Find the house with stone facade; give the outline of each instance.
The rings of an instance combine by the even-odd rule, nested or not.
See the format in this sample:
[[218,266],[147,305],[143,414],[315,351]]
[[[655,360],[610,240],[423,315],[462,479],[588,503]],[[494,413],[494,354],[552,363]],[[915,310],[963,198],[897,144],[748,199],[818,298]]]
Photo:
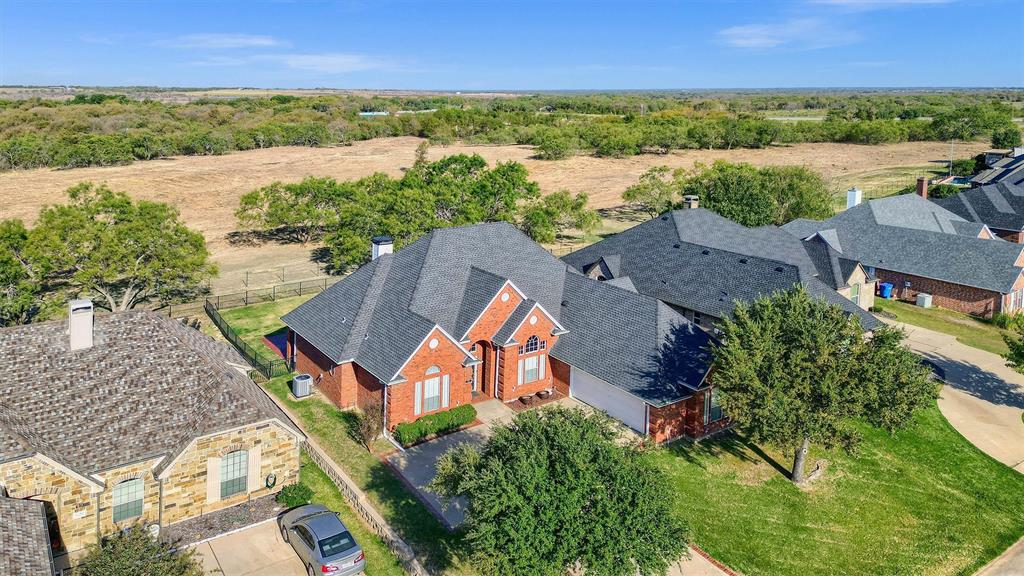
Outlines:
[[301,432],[247,375],[248,365],[234,350],[180,323],[152,312],[134,311],[96,316],[89,300],[71,302],[69,319],[0,329],[0,373],[0,521],[4,527],[30,522],[48,533],[49,551],[64,566],[105,535],[135,524],[155,530],[270,494],[298,480]]
[[1024,304],[1024,245],[1006,241],[993,234],[984,222],[967,219],[927,199],[927,185],[924,181],[917,193],[875,199],[853,206],[831,218],[821,221],[799,219],[782,226],[785,231],[802,240],[827,242],[832,249],[846,257],[859,261],[871,276],[892,284],[895,297],[914,302],[919,293],[931,294],[934,305],[982,317],[990,317],[996,313],[1018,313]]
[[282,318],[289,328],[286,355],[298,371],[313,375],[317,388],[339,407],[368,406],[374,398],[382,403],[386,428],[466,404],[496,399],[507,403],[546,389],[570,396],[605,411],[635,431],[661,441],[683,436],[699,437],[726,425],[720,409],[711,402],[709,336],[678,312],[654,298],[582,275],[505,222],[436,230],[394,253],[388,238],[374,238],[373,260]]
[[874,303],[875,278],[864,269],[856,259],[837,250],[823,237],[805,242],[774,226],[748,228],[696,205],[697,199],[689,196],[688,208],[669,212],[565,256],[563,260],[588,277],[627,288],[655,298],[671,306],[697,325],[710,329],[721,319],[730,316],[737,302],[750,302],[760,297],[801,285],[812,295],[837,305],[858,319],[865,330],[872,330],[879,321],[867,311]]

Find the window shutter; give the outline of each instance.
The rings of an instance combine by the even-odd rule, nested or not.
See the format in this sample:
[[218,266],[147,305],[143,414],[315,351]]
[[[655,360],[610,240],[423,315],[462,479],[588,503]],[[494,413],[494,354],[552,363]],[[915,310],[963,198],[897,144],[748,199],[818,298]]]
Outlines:
[[422,411],[422,382],[418,381],[415,384],[415,388],[414,395],[415,393],[414,404],[414,415],[419,415]]
[[248,491],[253,493],[262,487],[261,464],[261,449],[260,445],[254,445],[248,452],[248,469],[247,473]]
[[518,362],[518,385],[522,385],[524,376],[524,360],[520,359]]
[[220,497],[220,479],[221,459],[218,457],[212,457],[207,459],[207,503],[213,503],[219,501]]
[[441,404],[443,408],[447,408],[449,406],[449,402],[450,382],[449,375],[443,375],[442,384],[442,391]]

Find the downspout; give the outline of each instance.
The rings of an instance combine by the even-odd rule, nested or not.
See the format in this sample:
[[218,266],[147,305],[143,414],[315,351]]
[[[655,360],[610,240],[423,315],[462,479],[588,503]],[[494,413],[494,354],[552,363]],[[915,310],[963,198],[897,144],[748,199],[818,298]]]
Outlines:
[[97,543],[98,545],[102,543],[101,522],[101,495],[105,492],[105,488],[96,494],[96,531]]
[[501,352],[502,348],[500,346],[496,346],[495,362],[493,379],[492,392],[492,397],[497,398],[497,392],[498,380],[500,361]]
[[388,421],[388,385],[384,384],[383,400],[383,435],[391,444],[397,448],[399,452],[406,452],[403,446],[395,440],[389,432],[387,423]]
[[159,502],[158,511],[158,526],[163,527],[163,521],[162,521],[164,505],[164,480],[158,477],[159,496],[158,497]]

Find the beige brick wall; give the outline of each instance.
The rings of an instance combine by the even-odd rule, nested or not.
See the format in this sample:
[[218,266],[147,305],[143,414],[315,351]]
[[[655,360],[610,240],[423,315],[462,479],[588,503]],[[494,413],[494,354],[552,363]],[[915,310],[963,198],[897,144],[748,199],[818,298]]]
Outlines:
[[44,459],[35,456],[23,459],[0,464],[0,480],[11,498],[29,498],[51,502],[57,515],[65,548],[72,553],[82,550],[97,541],[96,528],[96,487],[64,471],[59,467],[51,464]]
[[[277,491],[284,486],[298,481],[300,457],[300,445],[293,435],[277,423],[265,423],[214,436],[199,439],[189,446],[164,477],[164,506],[163,523],[166,525],[230,506]],[[207,497],[207,472],[210,458],[220,458],[237,449],[252,450],[256,448],[260,451],[259,489],[251,493],[238,494],[225,500],[209,501]],[[274,489],[265,488],[264,478],[272,473],[278,478]]]

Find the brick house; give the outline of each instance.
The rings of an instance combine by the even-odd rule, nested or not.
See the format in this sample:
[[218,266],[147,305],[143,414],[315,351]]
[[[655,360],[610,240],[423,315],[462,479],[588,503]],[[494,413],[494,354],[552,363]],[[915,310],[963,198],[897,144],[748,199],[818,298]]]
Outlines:
[[672,308],[652,298],[581,275],[505,222],[435,230],[394,254],[387,239],[376,238],[372,261],[282,318],[289,328],[287,355],[298,371],[312,374],[319,390],[340,407],[367,406],[372,398],[382,401],[387,428],[460,405],[494,399],[508,402],[544,390],[556,390],[605,411],[638,432],[662,441],[682,436],[699,437],[725,422],[710,395],[708,336]]
[[[247,375],[247,364],[234,350],[174,320],[150,312],[134,311],[94,317],[90,301],[73,301],[68,320],[0,329],[0,369],[6,377],[0,382],[0,497],[38,501],[44,506],[56,564],[65,566],[101,537],[131,525],[166,526],[275,492],[298,479],[301,433]],[[11,522],[5,512],[0,524]]]
[[719,320],[732,314],[736,301],[749,302],[761,296],[801,285],[812,295],[837,305],[858,318],[866,330],[873,329],[879,321],[866,311],[874,302],[875,280],[857,261],[836,250],[821,237],[807,243],[774,226],[748,228],[696,205],[697,198],[690,196],[687,203],[691,208],[669,212],[565,256],[563,260],[586,276],[657,298],[670,305],[696,324],[711,330]]
[[1018,313],[1024,303],[1024,246],[997,238],[984,223],[968,220],[927,199],[927,186],[919,186],[919,193],[876,199],[856,205],[825,221],[795,220],[782,228],[800,239],[825,241],[844,256],[858,260],[873,277],[893,284],[895,297],[913,302],[919,293],[931,294],[934,305],[982,317],[990,317],[996,313]]
[[986,226],[995,235],[1013,243],[1024,243],[1024,184],[1016,185],[1008,183],[995,183],[967,190],[950,197],[931,200],[936,204],[971,222]]

